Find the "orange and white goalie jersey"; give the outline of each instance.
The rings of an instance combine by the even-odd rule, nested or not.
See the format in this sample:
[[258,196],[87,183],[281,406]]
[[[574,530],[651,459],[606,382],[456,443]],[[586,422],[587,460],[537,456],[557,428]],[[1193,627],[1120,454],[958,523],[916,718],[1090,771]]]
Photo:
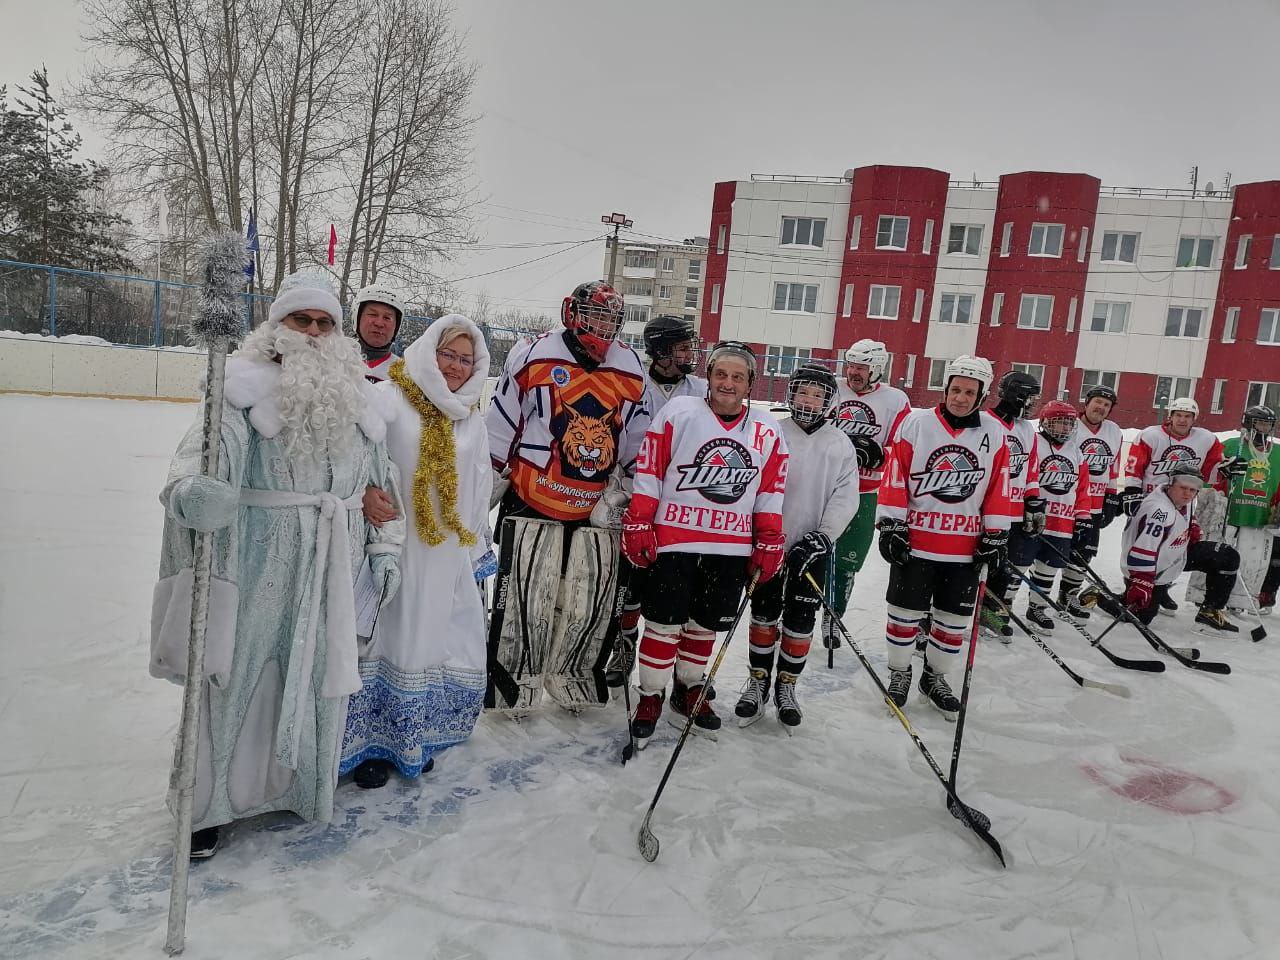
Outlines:
[[909,525],[912,556],[943,562],[971,562],[982,531],[1010,528],[1009,467],[1005,425],[987,411],[980,414],[978,426],[953,429],[944,419],[939,408],[914,410],[902,423],[890,453],[878,498],[877,519],[900,519]]
[[1144,429],[1131,445],[1125,469],[1125,486],[1137,486],[1140,482],[1144,493],[1148,493],[1167,482],[1167,474],[1174,464],[1188,464],[1199,470],[1206,483],[1213,483],[1218,465],[1224,456],[1221,440],[1208,430],[1193,426],[1185,438],[1175,438],[1164,425],[1154,425]]
[[1040,496],[1039,481],[1039,457],[1035,455],[1038,437],[1034,424],[1027,419],[1016,418],[1010,423],[1003,421],[998,415],[990,413],[1006,430],[1006,443],[1009,449],[1010,513],[1012,523],[1020,521],[1025,514],[1025,502],[1027,498]]
[[1046,535],[1069,538],[1073,535],[1075,519],[1092,515],[1093,499],[1089,490],[1089,466],[1084,462],[1077,436],[1073,433],[1063,444],[1055,444],[1040,433],[1036,435],[1035,459],[1038,465],[1039,495],[1046,503]]
[[651,418],[643,400],[646,382],[640,359],[630,347],[615,340],[601,364],[588,372],[574,357],[560,332],[552,332],[516,346],[511,352],[486,417],[491,459],[497,471],[510,464],[512,488],[524,502],[544,516],[566,521],[588,519],[614,469],[630,470]]
[[1075,437],[1081,450],[1082,457],[1090,471],[1090,494],[1092,501],[1092,513],[1096,515],[1102,513],[1106,492],[1114,488],[1120,472],[1120,457],[1123,440],[1121,429],[1112,420],[1105,420],[1095,429],[1081,418],[1076,425]]
[[671,400],[657,416],[645,437],[637,463],[630,513],[655,524],[659,553],[678,552],[747,556],[751,553],[756,529],[782,532],[782,511],[788,459],[787,447],[779,423],[768,414],[748,405],[738,417],[727,423],[717,416],[703,398],[682,397]]

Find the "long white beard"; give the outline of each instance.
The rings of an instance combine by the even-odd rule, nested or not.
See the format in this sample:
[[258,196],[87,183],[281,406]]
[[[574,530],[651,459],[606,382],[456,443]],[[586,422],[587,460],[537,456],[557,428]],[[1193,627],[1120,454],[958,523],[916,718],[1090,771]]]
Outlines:
[[279,325],[272,328],[265,325],[247,336],[240,351],[269,359],[280,358],[282,372],[277,382],[275,399],[284,425],[282,436],[289,454],[307,456],[319,461],[325,453],[342,454],[353,445],[357,420],[364,411],[366,401],[362,392],[365,381],[365,367],[356,341],[339,333],[318,337],[311,337]]

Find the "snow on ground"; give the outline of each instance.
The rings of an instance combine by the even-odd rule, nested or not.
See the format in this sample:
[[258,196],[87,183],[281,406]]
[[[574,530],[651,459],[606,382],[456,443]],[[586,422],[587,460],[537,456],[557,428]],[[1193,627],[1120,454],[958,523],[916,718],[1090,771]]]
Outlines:
[[[844,648],[830,671],[817,651],[799,685],[805,724],[789,739],[771,717],[744,731],[728,723],[718,743],[691,738],[653,819],[663,852],[654,865],[640,859],[634,837],[677,734],[665,724],[644,755],[622,768],[617,761],[625,738],[621,705],[576,716],[554,709],[521,723],[486,716],[469,742],[444,754],[428,777],[367,793],[343,782],[333,824],[304,824],[284,815],[235,826],[219,856],[193,868],[187,956],[264,960],[289,957],[598,958],[844,957],[947,960],[1029,958],[1249,960],[1280,956],[1280,786],[1276,643],[1200,638],[1185,613],[1156,627],[1234,666],[1224,679],[1172,664],[1163,676],[1116,670],[1061,624],[1051,644],[1085,675],[1130,686],[1131,701],[1076,687],[1028,640],[979,646],[959,780],[960,796],[987,813],[1012,862],[1006,871],[945,810],[941,788]],[[146,675],[149,603],[162,516],[156,497],[172,450],[196,411],[190,405],[4,395],[0,401],[0,957],[160,957],[170,869],[170,821],[163,801],[180,691]],[[847,622],[881,672],[884,565],[874,556],[860,580]],[[914,694],[907,711],[945,769],[954,729]],[[720,678],[721,713],[728,713],[745,674],[745,628],[732,645]],[[1116,650],[1138,658],[1154,655],[1128,626],[1111,634]],[[1104,567],[1115,573],[1116,525],[1104,537]]]

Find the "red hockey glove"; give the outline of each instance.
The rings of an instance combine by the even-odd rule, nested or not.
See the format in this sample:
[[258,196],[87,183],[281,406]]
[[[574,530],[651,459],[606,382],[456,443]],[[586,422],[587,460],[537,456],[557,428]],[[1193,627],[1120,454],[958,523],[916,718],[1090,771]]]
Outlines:
[[1189,525],[1189,542],[1193,545],[1199,543],[1203,538],[1203,532],[1198,522],[1192,520]]
[[763,583],[773,578],[781,567],[784,560],[784,538],[781,532],[761,532],[756,535],[754,547],[749,560],[747,570],[749,578],[759,571],[759,583]]
[[658,551],[656,532],[652,523],[634,519],[629,512],[623,515],[621,538],[621,546],[624,557],[636,568],[647,568],[656,560]]
[[1129,581],[1124,596],[1124,602],[1131,610],[1140,611],[1149,607],[1153,599],[1154,585],[1152,577],[1148,575],[1133,575]]

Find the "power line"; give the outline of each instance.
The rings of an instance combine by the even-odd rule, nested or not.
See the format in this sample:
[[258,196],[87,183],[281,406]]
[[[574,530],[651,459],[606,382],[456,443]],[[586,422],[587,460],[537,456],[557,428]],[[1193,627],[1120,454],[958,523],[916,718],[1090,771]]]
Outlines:
[[605,239],[603,235],[580,241],[567,248],[509,266],[473,275],[448,279],[443,281],[447,283],[457,283],[494,275],[521,268],[571,251],[586,244]]

